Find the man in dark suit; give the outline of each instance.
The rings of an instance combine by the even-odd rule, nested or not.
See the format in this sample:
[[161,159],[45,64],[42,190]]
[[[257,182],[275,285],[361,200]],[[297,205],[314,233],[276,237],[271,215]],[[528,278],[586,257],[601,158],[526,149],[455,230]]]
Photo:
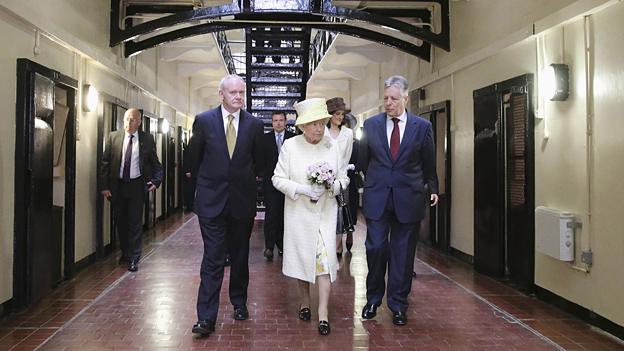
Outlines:
[[122,255],[119,263],[128,261],[128,270],[133,272],[138,270],[138,264],[141,254],[142,219],[146,196],[148,191],[153,191],[161,184],[163,176],[162,166],[159,161],[153,136],[138,130],[141,124],[141,112],[134,108],[126,111],[124,115],[124,130],[111,132],[108,136],[103,156],[100,176],[101,194],[111,201],[117,227]]
[[282,255],[282,246],[284,226],[284,194],[274,188],[271,178],[272,178],[281,147],[285,139],[295,136],[295,134],[286,130],[286,117],[284,112],[276,111],[272,115],[272,123],[273,131],[264,134],[262,140],[262,159],[261,170],[263,178],[263,195],[265,206],[265,219],[264,226],[265,244],[264,257],[270,262],[273,258],[273,249],[277,245],[279,255]]
[[425,183],[431,190],[430,200],[433,207],[438,202],[438,184],[435,166],[435,154],[431,123],[426,120],[407,112],[408,90],[407,80],[399,75],[386,79],[384,86],[384,107],[386,112],[376,115],[365,121],[363,135],[360,141],[358,168],[365,172],[365,178],[362,210],[367,222],[367,236],[365,244],[368,264],[367,287],[367,302],[362,311],[362,318],[369,319],[375,317],[377,308],[381,303],[386,287],[385,281],[386,267],[388,267],[387,300],[388,306],[393,314],[393,323],[398,326],[407,324],[406,314],[412,281],[411,277],[419,225],[424,215]]
[[195,159],[192,155],[192,151],[190,147],[192,136],[187,145],[185,145],[183,153],[183,163],[185,179],[183,180],[184,188],[184,199],[185,207],[187,211],[192,211],[195,195],[195,191],[197,176],[196,178],[197,169],[196,165],[191,164]]
[[248,259],[249,253],[249,241],[256,211],[256,176],[259,172],[260,144],[264,128],[261,121],[242,109],[245,96],[245,83],[238,75],[228,75],[222,79],[219,85],[219,95],[223,103],[218,107],[197,115],[193,127],[193,136],[191,145],[192,155],[197,158],[194,162],[198,167],[194,211],[198,216],[204,247],[201,269],[201,280],[198,293],[197,308],[198,320],[191,332],[206,336],[214,331],[219,305],[219,295],[224,275],[225,253],[230,253],[230,273],[229,296],[234,309],[234,320],[246,320],[249,315],[246,304],[249,275]]

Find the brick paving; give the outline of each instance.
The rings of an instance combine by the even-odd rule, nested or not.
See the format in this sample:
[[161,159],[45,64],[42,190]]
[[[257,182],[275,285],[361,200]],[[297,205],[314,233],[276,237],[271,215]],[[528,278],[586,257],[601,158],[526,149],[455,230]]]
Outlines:
[[[353,253],[343,256],[338,279],[332,286],[329,316],[333,332],[324,338],[317,333],[316,305],[312,305],[313,317],[311,323],[297,319],[298,302],[295,282],[281,274],[281,259],[277,255],[273,262],[263,260],[262,220],[256,221],[251,243],[249,301],[250,320],[234,322],[227,292],[227,268],[221,295],[221,303],[216,332],[205,338],[197,338],[189,331],[196,319],[195,307],[202,248],[197,219],[189,215],[179,215],[160,224],[147,247],[148,254],[137,273],[129,273],[111,257],[90,267],[62,286],[36,306],[22,313],[11,315],[0,321],[0,350],[123,350],[274,350],[278,349],[313,350],[624,350],[622,343],[598,331],[560,310],[474,272],[472,267],[428,248],[420,247],[415,268],[419,277],[414,280],[408,313],[409,323],[403,327],[393,326],[390,311],[383,304],[374,320],[363,320],[359,315],[365,300],[366,261],[364,248],[365,226],[359,221],[354,240]],[[313,302],[317,293],[313,288]]]

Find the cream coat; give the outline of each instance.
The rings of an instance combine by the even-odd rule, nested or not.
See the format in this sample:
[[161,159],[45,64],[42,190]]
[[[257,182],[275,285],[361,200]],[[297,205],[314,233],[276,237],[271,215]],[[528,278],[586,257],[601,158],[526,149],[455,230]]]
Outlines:
[[[353,146],[353,132],[349,127],[343,126],[340,130],[340,132],[337,137],[332,140],[337,144],[341,160],[343,167],[347,166],[351,157]],[[325,128],[325,134],[328,138],[332,139],[329,128]],[[345,185],[342,186],[345,188]]]
[[335,228],[336,224],[337,203],[330,189],[315,203],[311,202],[308,196],[296,194],[297,186],[309,184],[306,172],[309,165],[319,162],[327,162],[334,170],[339,169],[337,177],[345,187],[350,182],[343,167],[339,167],[341,162],[336,145],[330,138],[324,136],[318,144],[309,144],[302,134],[284,141],[272,179],[274,187],[285,194],[284,218],[283,261],[283,273],[287,276],[314,283],[316,279],[316,247],[320,232],[327,250],[330,269],[330,279],[332,283],[336,278],[338,263],[335,250],[336,244]]

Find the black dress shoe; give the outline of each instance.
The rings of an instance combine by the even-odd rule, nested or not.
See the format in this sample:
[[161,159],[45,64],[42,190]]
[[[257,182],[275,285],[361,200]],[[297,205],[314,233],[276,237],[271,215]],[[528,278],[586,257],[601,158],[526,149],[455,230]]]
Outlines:
[[278,253],[281,257],[283,255],[283,251],[282,247],[278,246]]
[[364,307],[362,311],[362,318],[367,319],[371,319],[375,317],[376,315],[377,306],[376,305],[367,303]]
[[311,311],[309,307],[302,307],[304,308],[300,308],[298,316],[300,317],[298,318],[304,321],[309,321],[311,318]]
[[246,306],[238,306],[240,307],[235,307],[234,312],[234,319],[237,320],[246,320],[249,318],[249,314],[248,310]]
[[398,326],[403,326],[407,324],[407,318],[405,312],[397,311],[395,312],[393,312],[393,324],[394,324]]
[[128,267],[128,271],[133,272],[139,271],[138,270],[138,260],[131,260],[129,263]]
[[417,276],[417,274],[414,270],[412,273],[412,278],[416,278]]
[[330,325],[328,321],[321,320],[323,321],[319,321],[318,330],[320,335],[328,335],[331,331]]
[[273,250],[267,248],[266,250],[265,248],[263,255],[267,261],[272,261],[273,259]]
[[200,334],[202,336],[206,336],[215,331],[215,321],[207,320],[199,320],[192,328],[192,333],[196,334]]

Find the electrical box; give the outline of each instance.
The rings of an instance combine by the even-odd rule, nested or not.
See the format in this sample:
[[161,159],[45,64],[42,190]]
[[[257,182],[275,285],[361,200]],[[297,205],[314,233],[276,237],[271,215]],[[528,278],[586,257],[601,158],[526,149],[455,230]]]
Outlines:
[[574,230],[575,224],[574,215],[568,212],[540,206],[535,209],[535,245],[536,251],[550,256],[562,261],[574,261]]

